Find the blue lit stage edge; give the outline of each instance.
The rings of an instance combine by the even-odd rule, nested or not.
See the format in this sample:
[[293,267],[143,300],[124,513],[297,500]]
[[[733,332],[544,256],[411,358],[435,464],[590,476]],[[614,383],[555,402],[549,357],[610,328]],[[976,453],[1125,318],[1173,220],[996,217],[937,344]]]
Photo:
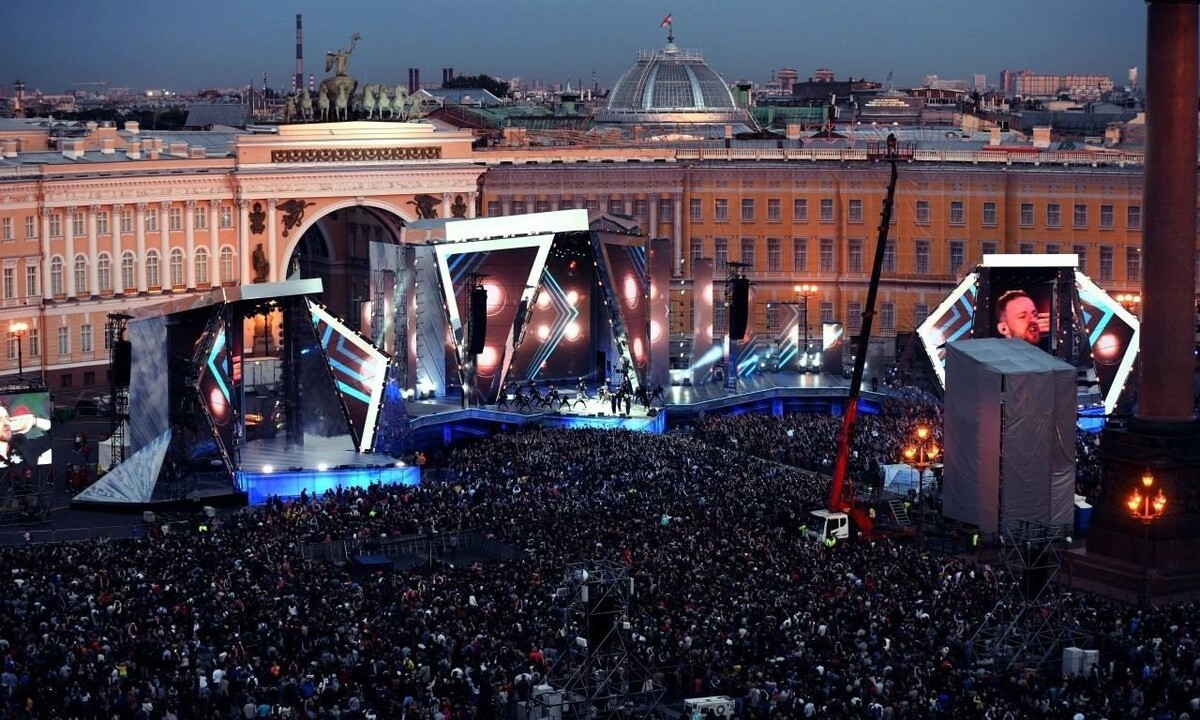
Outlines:
[[298,497],[305,489],[309,496],[318,496],[329,490],[357,488],[365,488],[372,484],[416,486],[420,483],[420,469],[410,465],[402,466],[389,465],[372,467],[331,468],[327,470],[307,470],[274,472],[270,473],[239,471],[237,475],[240,486],[248,493],[248,500],[251,505],[262,505],[271,495],[286,498]]

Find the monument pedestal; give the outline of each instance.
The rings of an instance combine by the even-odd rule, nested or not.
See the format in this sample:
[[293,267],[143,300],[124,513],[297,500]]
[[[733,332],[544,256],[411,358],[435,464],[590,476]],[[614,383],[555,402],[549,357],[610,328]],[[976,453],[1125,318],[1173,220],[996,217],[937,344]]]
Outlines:
[[[1067,552],[1065,578],[1069,586],[1126,601],[1155,604],[1200,598],[1200,484],[1195,480],[1200,474],[1200,423],[1195,421],[1172,423],[1132,419],[1126,427],[1108,427],[1101,436],[1102,492],[1093,516],[1085,549]],[[1154,477],[1154,492],[1161,488],[1168,501],[1163,517],[1145,522],[1133,516],[1126,502],[1135,489],[1144,493],[1140,478],[1148,469]]]

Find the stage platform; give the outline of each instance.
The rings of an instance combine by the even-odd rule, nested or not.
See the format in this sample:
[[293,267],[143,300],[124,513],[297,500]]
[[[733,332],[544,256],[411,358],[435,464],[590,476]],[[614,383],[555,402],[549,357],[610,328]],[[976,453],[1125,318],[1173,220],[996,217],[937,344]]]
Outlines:
[[310,497],[331,489],[365,487],[373,483],[417,485],[420,479],[419,469],[399,462],[392,456],[355,450],[350,435],[326,437],[306,434],[302,445],[288,447],[285,437],[258,440],[242,445],[237,482],[247,496],[250,504],[262,504],[272,495],[286,498],[298,496],[305,489]]

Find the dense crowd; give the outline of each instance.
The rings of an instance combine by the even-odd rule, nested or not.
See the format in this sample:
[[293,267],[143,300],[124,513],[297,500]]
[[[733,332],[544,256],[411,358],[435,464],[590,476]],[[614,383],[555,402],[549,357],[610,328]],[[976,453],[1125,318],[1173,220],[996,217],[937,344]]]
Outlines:
[[[1069,601],[1068,620],[1104,653],[1096,669],[1084,677],[988,669],[970,638],[1011,582],[1003,570],[890,542],[846,542],[830,548],[805,540],[797,530],[807,510],[822,503],[828,485],[821,475],[740,452],[768,435],[820,467],[832,452],[828,431],[810,440],[795,438],[816,430],[758,417],[749,428],[731,420],[703,422],[695,437],[607,431],[539,431],[499,436],[450,453],[447,470],[414,487],[375,486],[247,509],[214,522],[131,540],[0,549],[0,704],[6,717],[195,718],[516,718],[516,707],[581,631],[557,611],[556,588],[573,562],[603,558],[625,563],[636,588],[627,615],[630,652],[664,685],[667,705],[690,696],[730,695],[743,718],[1004,718],[1195,717],[1200,701],[1197,608],[1189,603],[1145,613],[1081,595]],[[469,529],[520,550],[515,560],[491,563],[427,564],[399,573],[356,575],[345,565],[302,559],[303,543],[346,540],[369,543],[387,537]],[[885,457],[906,423],[925,415],[924,407],[908,403],[862,425],[872,440],[859,453]]]

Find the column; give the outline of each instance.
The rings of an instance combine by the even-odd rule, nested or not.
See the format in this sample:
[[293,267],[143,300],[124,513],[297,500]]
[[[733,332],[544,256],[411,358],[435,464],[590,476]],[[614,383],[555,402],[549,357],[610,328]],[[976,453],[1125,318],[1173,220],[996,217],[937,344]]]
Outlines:
[[210,248],[208,275],[210,287],[216,287],[222,284],[220,260],[219,213],[220,201],[215,199],[209,201],[209,216]]
[[673,196],[673,207],[674,211],[672,239],[673,253],[674,255],[672,277],[680,277],[682,274],[683,262],[683,246],[682,231],[683,225],[682,202],[682,193],[675,193]]
[[511,197],[507,196],[503,196],[501,199],[501,215],[506,216],[510,215],[512,212],[512,204]]
[[622,197],[623,214],[628,217],[633,217],[634,214],[633,209],[634,202],[632,194],[625,193]]
[[75,255],[74,232],[74,216],[76,209],[73,205],[64,209],[62,226],[66,242],[64,269],[64,276],[67,298],[76,297],[79,290],[75,284],[74,261]]
[[188,199],[185,203],[185,216],[184,220],[185,234],[185,279],[187,289],[194,289],[196,285],[195,260],[195,232],[194,217],[196,202]]
[[443,219],[447,219],[451,217],[451,205],[452,201],[450,192],[442,192],[442,199],[440,217]]
[[50,240],[49,210],[45,208],[38,208],[41,221],[42,277],[42,293],[43,299],[48,301],[53,298],[52,288],[51,271],[52,258]]
[[249,201],[242,199],[237,201],[239,211],[238,228],[238,255],[241,267],[238,284],[247,284],[252,277],[250,264],[251,264],[252,251],[249,246],[250,242],[249,233]]
[[145,232],[147,203],[137,203],[134,221],[136,242],[136,252],[137,256],[135,260],[137,288],[137,293],[144,293],[148,290],[146,272],[146,236]]
[[173,281],[171,275],[170,250],[169,218],[170,202],[164,200],[159,206],[158,226],[160,239],[159,287],[167,291],[173,287]]
[[[92,297],[98,297],[100,293],[99,278],[97,216],[101,209],[101,205],[90,205],[87,219],[89,270],[89,292]],[[111,263],[110,265],[110,278],[111,276]]]
[[121,214],[124,206],[120,204],[113,204],[110,209],[110,221],[112,260],[111,270],[112,274],[112,287],[114,294],[121,294],[125,292],[123,273],[121,231]]
[[649,228],[647,232],[647,238],[652,239],[658,236],[658,205],[659,197],[657,193],[649,193],[647,197]]
[[478,201],[478,192],[470,192],[468,196],[467,218],[476,218],[476,209]]
[[278,250],[276,218],[276,199],[272,198],[267,201],[268,227],[267,226],[268,258],[270,265],[267,280],[269,282],[276,282],[282,275],[279,270],[278,263]]

